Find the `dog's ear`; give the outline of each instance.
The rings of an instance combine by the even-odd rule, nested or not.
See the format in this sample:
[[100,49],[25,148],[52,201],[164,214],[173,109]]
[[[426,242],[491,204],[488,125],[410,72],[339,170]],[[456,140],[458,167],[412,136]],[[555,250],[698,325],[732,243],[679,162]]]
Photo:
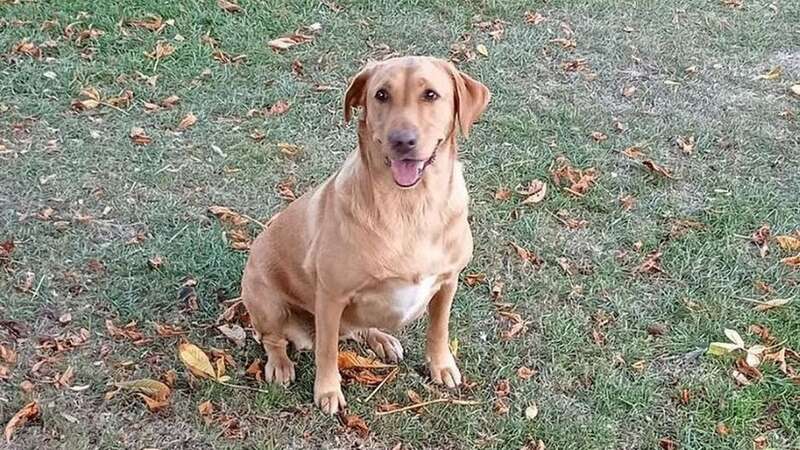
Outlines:
[[466,74],[456,69],[453,64],[448,62],[446,64],[454,83],[455,110],[458,122],[462,135],[467,137],[472,126],[478,119],[487,107],[491,96],[487,87]]
[[352,109],[358,107],[365,108],[366,104],[366,89],[367,83],[373,71],[374,64],[369,64],[359,72],[352,80],[345,94],[344,105],[344,115],[345,123],[349,123],[352,116]]

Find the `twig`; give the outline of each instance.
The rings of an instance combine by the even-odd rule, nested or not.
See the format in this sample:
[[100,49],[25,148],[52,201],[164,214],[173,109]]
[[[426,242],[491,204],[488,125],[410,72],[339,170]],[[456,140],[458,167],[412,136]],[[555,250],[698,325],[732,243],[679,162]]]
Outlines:
[[363,401],[364,402],[368,402],[383,386],[390,378],[394,377],[399,370],[399,367],[395,367],[381,382]]
[[186,225],[172,236],[168,241],[168,243],[170,243],[176,239],[183,231],[187,229],[189,225],[188,224]]
[[445,398],[441,398],[411,405],[393,410],[387,411],[380,411],[376,412],[376,416],[382,416],[406,411],[420,408],[426,406],[439,403],[449,403],[457,405],[477,405],[482,403],[478,401],[461,400]]
[[261,227],[262,229],[267,227],[265,225],[265,224],[245,214],[241,213],[240,214],[241,216],[255,223]]
[[127,111],[123,110],[122,109],[111,104],[106,102],[100,102],[100,104],[116,110],[121,113],[125,114],[126,115],[128,114]]
[[268,391],[243,385],[238,385],[225,382],[217,380],[212,380],[217,383],[228,387],[240,389],[253,391],[268,394],[272,394]]

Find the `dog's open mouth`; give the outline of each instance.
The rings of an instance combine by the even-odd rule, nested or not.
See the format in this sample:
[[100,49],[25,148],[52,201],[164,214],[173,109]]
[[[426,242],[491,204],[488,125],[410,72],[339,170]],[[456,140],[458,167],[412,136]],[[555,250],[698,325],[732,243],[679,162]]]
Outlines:
[[412,187],[418,183],[421,179],[425,168],[433,162],[436,155],[436,151],[426,160],[409,159],[395,160],[390,160],[390,169],[394,180],[397,185],[404,188]]

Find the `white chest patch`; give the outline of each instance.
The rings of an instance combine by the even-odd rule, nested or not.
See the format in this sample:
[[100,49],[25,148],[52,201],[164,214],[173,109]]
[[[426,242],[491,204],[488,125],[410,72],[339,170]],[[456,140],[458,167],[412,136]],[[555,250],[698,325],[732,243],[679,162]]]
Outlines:
[[418,317],[427,305],[433,294],[433,287],[436,280],[436,276],[430,276],[421,280],[416,284],[411,284],[400,287],[393,291],[393,295],[392,308],[402,317],[401,322],[405,323]]

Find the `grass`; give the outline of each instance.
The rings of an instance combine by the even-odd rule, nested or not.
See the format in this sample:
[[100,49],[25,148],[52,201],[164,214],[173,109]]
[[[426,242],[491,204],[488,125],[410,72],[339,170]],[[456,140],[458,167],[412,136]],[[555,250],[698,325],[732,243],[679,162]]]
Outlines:
[[[738,329],[749,344],[759,340],[746,327],[760,323],[789,348],[800,349],[799,272],[781,264],[777,246],[762,260],[747,237],[764,222],[781,235],[800,228],[798,100],[787,89],[800,80],[800,55],[797,44],[800,4],[748,0],[738,9],[713,0],[657,2],[609,1],[341,1],[340,13],[316,1],[240,1],[244,13],[226,14],[214,2],[90,1],[0,3],[0,240],[13,239],[17,246],[10,267],[0,278],[0,317],[25,326],[21,339],[0,326],[0,340],[21,353],[8,381],[0,381],[0,420],[6,421],[26,402],[36,398],[42,407],[43,421],[18,431],[9,448],[394,448],[518,448],[539,438],[551,449],[654,449],[664,437],[685,449],[750,449],[761,435],[776,449],[800,447],[800,388],[769,364],[757,384],[739,388],[730,376],[733,358],[710,358],[701,352],[710,341],[724,340],[723,328]],[[476,256],[467,271],[487,273],[488,284],[459,288],[450,331],[459,341],[459,364],[475,387],[464,395],[485,402],[477,407],[433,405],[422,414],[375,415],[377,404],[406,401],[408,388],[435,399],[426,377],[422,349],[424,320],[401,333],[408,355],[396,379],[366,403],[370,388],[354,385],[344,388],[352,408],[372,429],[363,439],[312,408],[313,363],[310,354],[298,354],[298,381],[288,389],[264,387],[270,394],[235,390],[206,383],[189,384],[175,353],[175,339],[159,339],[142,347],[108,338],[103,321],[135,322],[150,336],[155,322],[180,324],[200,346],[226,348],[235,358],[234,381],[245,383],[243,369],[263,352],[251,342],[237,350],[211,327],[223,308],[217,299],[236,297],[245,255],[228,249],[219,224],[205,215],[208,205],[225,205],[257,218],[268,218],[285,205],[274,186],[291,177],[297,192],[303,193],[327,177],[355,146],[354,127],[342,124],[341,98],[348,78],[366,61],[393,53],[449,56],[450,46],[467,32],[489,52],[460,66],[494,92],[490,109],[461,149],[470,193]],[[171,368],[180,373],[170,409],[153,415],[134,396],[103,400],[109,381],[159,376]],[[554,187],[549,172],[555,157],[564,155],[577,167],[597,167],[601,176],[589,194],[579,199]],[[89,343],[32,373],[39,338],[85,327],[92,332]],[[505,283],[503,298],[530,322],[526,334],[506,342],[488,290],[498,279]],[[132,107],[74,113],[69,104],[88,85],[109,96],[129,88],[135,95]],[[544,202],[529,208],[493,199],[496,189],[524,184],[535,178],[548,181],[551,190]],[[315,40],[280,54],[269,50],[266,41],[315,22],[323,24]],[[205,425],[196,408],[209,399],[223,415],[237,418],[245,434],[226,438],[218,421]],[[650,158],[672,170],[674,180],[652,175],[619,152],[630,145],[643,146]],[[199,310],[189,315],[175,297],[184,277],[198,279]],[[762,298],[757,281],[773,289],[765,298],[795,298],[791,305],[767,312],[754,312],[746,298]],[[117,24],[148,14],[176,21],[158,34]],[[220,65],[200,38],[209,34],[227,54],[247,54],[246,64]],[[665,276],[638,275],[632,270],[653,250],[660,249]],[[54,389],[46,380],[73,365],[81,392]],[[495,384],[510,379],[509,413],[501,416],[493,411]],[[472,25],[474,16],[508,21],[500,41]],[[104,30],[105,34],[79,45],[63,36],[65,26]],[[288,99],[291,110],[279,117],[247,117],[247,111]],[[539,269],[521,263],[508,242],[528,247],[546,262]],[[11,52],[22,39],[50,46],[39,59]],[[689,218],[705,225],[678,238],[668,237],[672,222]],[[145,114],[143,105],[176,94],[182,101],[173,109]],[[160,39],[174,44],[176,53],[156,63],[146,56]],[[563,36],[562,21],[574,30],[577,48],[569,51],[550,41]],[[589,223],[584,229],[567,229],[554,215],[561,210]],[[692,135],[698,142],[692,155],[684,155],[674,144],[675,137]],[[143,127],[154,142],[135,147],[128,136],[133,126]],[[174,134],[175,125],[190,111],[200,119],[188,132]],[[560,64],[580,57],[589,61],[587,72],[565,72]],[[602,346],[591,338],[596,317],[607,316]],[[562,256],[587,269],[570,277],[558,266]],[[287,159],[277,148],[283,141],[302,147],[301,155]],[[522,21],[525,10],[539,11],[547,20],[535,26]],[[29,271],[34,273],[34,294],[15,289]],[[775,65],[784,69],[778,80],[755,79]],[[637,198],[633,210],[623,210],[617,198],[626,194]],[[515,375],[521,365],[539,370],[526,382]],[[525,419],[524,410],[533,401],[541,410],[536,420]],[[160,270],[151,270],[146,261],[157,254],[166,261]],[[26,394],[17,387],[24,380],[35,382],[35,391]],[[665,324],[666,333],[652,337],[646,327]],[[302,62],[306,76],[292,75],[292,61]],[[597,130],[610,136],[598,144],[588,136]],[[49,220],[35,218],[47,207],[55,211]],[[266,134],[258,143],[247,136],[255,129]],[[56,319],[67,311],[73,320],[64,326]],[[731,430],[724,436],[714,431],[721,421]],[[136,245],[125,244],[138,233],[147,238]],[[620,93],[629,85],[638,88],[629,98]],[[59,22],[49,30],[40,28],[46,19]],[[614,132],[614,120],[626,125],[623,133]],[[159,77],[152,86],[139,74]],[[315,84],[335,87],[318,93]]]

